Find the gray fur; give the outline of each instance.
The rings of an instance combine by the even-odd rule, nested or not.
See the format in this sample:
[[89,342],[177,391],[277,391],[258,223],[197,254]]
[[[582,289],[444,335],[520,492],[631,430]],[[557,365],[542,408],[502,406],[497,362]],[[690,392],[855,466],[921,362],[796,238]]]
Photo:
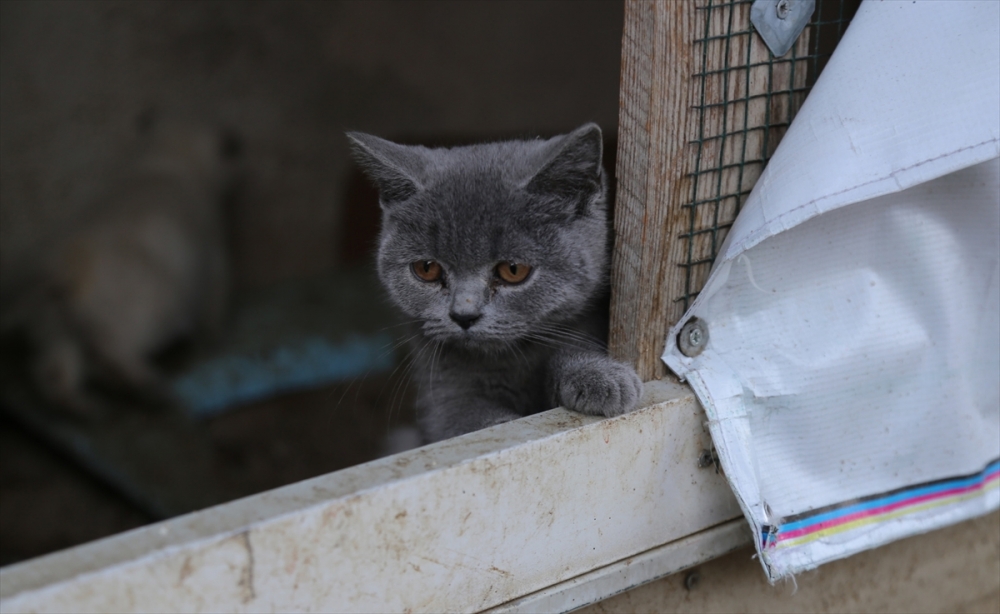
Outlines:
[[[600,128],[590,123],[569,134],[546,140],[510,141],[444,149],[399,145],[367,134],[349,133],[357,161],[378,185],[383,216],[377,263],[379,276],[393,301],[418,324],[412,344],[420,426],[427,441],[437,441],[561,405],[588,414],[614,416],[634,409],[642,384],[631,367],[608,358],[604,349],[600,311],[608,286],[609,225]],[[530,276],[520,285],[503,285],[493,271],[501,261],[532,265]],[[411,262],[434,259],[445,271],[440,282],[420,281],[410,268]],[[478,318],[466,329],[457,323],[464,318]]]

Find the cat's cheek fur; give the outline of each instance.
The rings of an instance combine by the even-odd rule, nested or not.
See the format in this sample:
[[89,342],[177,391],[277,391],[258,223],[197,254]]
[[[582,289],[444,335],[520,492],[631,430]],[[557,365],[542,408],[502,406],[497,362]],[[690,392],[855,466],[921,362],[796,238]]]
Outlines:
[[422,282],[410,271],[408,263],[400,263],[381,254],[378,261],[378,274],[383,286],[387,291],[394,304],[408,316],[413,318],[428,319],[439,315],[433,313],[433,308],[441,301],[440,296],[443,292],[442,287],[439,283]]
[[635,409],[642,392],[642,383],[631,366],[598,354],[582,354],[564,357],[554,369],[556,377],[555,386],[555,402],[561,406],[584,414],[611,417],[627,413]]

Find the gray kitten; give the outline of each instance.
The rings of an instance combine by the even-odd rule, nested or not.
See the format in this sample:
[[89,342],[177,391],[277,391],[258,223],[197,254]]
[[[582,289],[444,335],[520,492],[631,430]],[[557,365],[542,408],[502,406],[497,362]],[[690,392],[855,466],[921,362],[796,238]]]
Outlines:
[[615,416],[632,410],[643,386],[631,366],[608,358],[600,340],[607,330],[598,314],[608,287],[609,226],[600,128],[590,123],[569,134],[546,140],[500,142],[444,149],[399,145],[367,134],[349,133],[357,161],[378,186],[383,217],[377,261],[380,279],[395,303],[416,322],[414,361],[419,423],[426,441],[438,441],[562,405],[585,414]]

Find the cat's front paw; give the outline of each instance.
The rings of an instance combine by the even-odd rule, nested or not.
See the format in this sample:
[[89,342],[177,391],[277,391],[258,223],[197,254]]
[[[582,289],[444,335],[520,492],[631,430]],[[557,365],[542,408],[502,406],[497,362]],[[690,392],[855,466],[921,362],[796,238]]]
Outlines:
[[557,401],[562,407],[590,415],[617,416],[635,409],[642,391],[642,383],[632,367],[604,356],[587,356],[564,366],[561,379],[557,383]]

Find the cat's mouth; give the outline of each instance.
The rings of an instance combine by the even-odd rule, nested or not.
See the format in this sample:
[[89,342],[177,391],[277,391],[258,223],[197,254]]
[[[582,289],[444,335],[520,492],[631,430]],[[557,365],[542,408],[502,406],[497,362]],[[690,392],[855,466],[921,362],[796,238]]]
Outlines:
[[472,350],[493,351],[504,349],[516,341],[516,336],[509,331],[500,332],[492,331],[486,326],[475,323],[466,328],[456,324],[433,321],[423,323],[423,335],[432,340]]

